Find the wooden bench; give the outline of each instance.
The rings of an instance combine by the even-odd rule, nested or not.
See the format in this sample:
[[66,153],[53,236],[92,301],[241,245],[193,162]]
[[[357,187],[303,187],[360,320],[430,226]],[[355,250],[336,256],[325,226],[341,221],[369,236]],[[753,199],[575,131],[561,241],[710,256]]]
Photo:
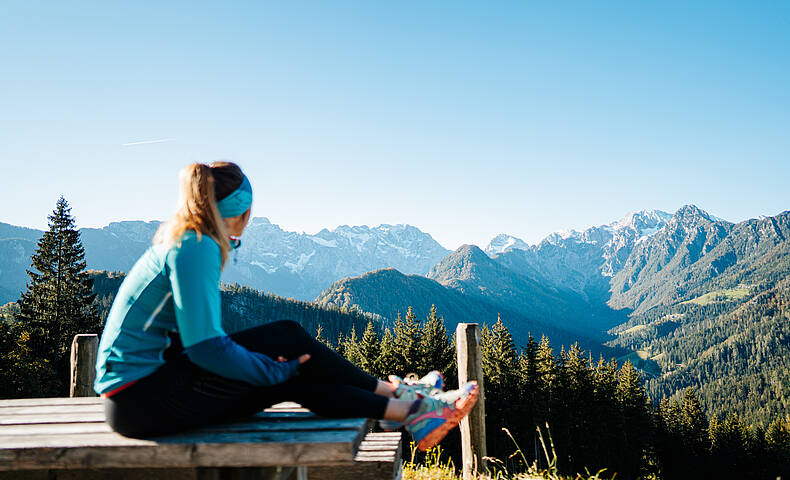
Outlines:
[[369,433],[369,420],[361,418],[327,419],[319,417],[293,403],[278,405],[247,419],[193,430],[175,435],[146,439],[131,439],[112,432],[105,422],[101,399],[88,397],[0,400],[0,479],[39,478],[43,479],[100,478],[151,480],[155,478],[200,479],[265,479],[306,478],[322,480],[352,478],[356,480],[400,478],[401,457],[399,433]]

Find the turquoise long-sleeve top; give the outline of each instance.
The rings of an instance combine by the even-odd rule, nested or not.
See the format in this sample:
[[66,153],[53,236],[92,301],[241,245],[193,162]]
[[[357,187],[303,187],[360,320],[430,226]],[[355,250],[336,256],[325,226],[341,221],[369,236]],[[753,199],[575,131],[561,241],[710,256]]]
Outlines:
[[263,354],[247,350],[228,337],[221,327],[220,291],[221,255],[219,246],[211,237],[188,231],[177,245],[156,244],[150,247],[132,268],[120,287],[109,313],[99,347],[94,388],[100,395],[152,374],[164,363],[163,354],[170,344],[169,332],[178,332],[186,354],[193,363],[213,373],[259,386],[266,386],[282,383],[297,373],[298,361],[278,362]]

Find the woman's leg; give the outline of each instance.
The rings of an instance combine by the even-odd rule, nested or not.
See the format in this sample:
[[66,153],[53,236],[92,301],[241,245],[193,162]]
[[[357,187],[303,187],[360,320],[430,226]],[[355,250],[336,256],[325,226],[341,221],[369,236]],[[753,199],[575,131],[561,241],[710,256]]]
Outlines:
[[274,359],[281,356],[290,360],[308,352],[312,358],[299,367],[299,375],[295,378],[301,382],[314,382],[351,385],[367,391],[391,396],[392,389],[387,382],[380,382],[375,378],[362,370],[313,337],[296,322],[285,320],[265,324],[235,333],[229,336],[236,342],[249,350],[265,354]]
[[253,414],[271,405],[284,401],[296,401],[320,415],[331,417],[353,417],[386,418],[402,420],[411,402],[387,398],[356,386],[307,381],[300,375],[282,384],[269,387],[256,387],[244,382],[228,379],[204,370],[191,362],[186,355],[181,355],[166,363],[155,372],[109,398],[105,399],[105,412],[108,424],[116,431],[124,435],[134,437],[155,436],[173,433],[193,427],[224,421]]

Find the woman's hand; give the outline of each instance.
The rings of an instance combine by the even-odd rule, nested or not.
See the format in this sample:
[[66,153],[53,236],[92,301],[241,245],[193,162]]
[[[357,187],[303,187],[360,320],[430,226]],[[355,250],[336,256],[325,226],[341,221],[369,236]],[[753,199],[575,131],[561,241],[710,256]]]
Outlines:
[[[310,354],[303,354],[298,358],[299,362],[299,364],[303,364],[311,358]],[[278,356],[277,359],[278,362],[285,362],[289,361],[286,358],[282,356]]]

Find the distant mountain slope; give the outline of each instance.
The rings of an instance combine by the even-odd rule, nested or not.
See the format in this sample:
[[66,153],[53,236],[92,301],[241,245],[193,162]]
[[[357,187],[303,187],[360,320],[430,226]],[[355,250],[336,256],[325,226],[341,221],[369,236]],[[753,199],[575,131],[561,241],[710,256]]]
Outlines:
[[614,320],[606,322],[603,317],[590,315],[589,308],[585,299],[573,290],[546,281],[544,277],[526,268],[514,269],[512,263],[500,259],[523,255],[524,251],[514,250],[491,258],[476,246],[465,245],[445,257],[431,269],[428,277],[447,287],[466,295],[482,299],[502,309],[506,309],[548,325],[553,325],[559,328],[594,336],[614,325]]
[[620,220],[604,225],[591,227],[583,231],[569,230],[550,234],[537,245],[531,246],[514,237],[500,235],[494,238],[486,249],[487,253],[500,263],[521,274],[558,287],[573,290],[593,303],[608,299],[609,279],[622,268],[635,246],[648,238],[664,227],[672,215],[658,210],[644,210],[639,212],[627,214]]
[[284,296],[311,300],[332,283],[344,277],[360,275],[369,271],[390,267],[409,273],[425,274],[435,262],[447,253],[431,236],[410,225],[383,225],[373,228],[365,226],[341,226],[332,231],[325,229],[313,235],[284,231],[264,218],[255,218],[247,229],[242,240],[243,245],[226,269],[222,279],[231,282],[236,282]]
[[[393,267],[409,273],[426,274],[431,266],[448,252],[429,235],[412,226],[404,225],[383,225],[373,228],[365,226],[342,226],[332,231],[325,229],[314,235],[284,231],[264,218],[254,218],[242,238],[242,248],[233,253],[223,273],[223,281],[238,283],[284,296],[300,299],[311,299],[333,282],[344,277],[357,275],[380,268]],[[84,228],[80,230],[88,267],[96,270],[127,271],[149,246],[160,222],[125,221],[114,222],[103,228]],[[0,302],[16,300],[25,286],[26,277],[24,270],[29,267],[30,249],[26,250],[26,262],[19,263],[18,241],[12,252],[11,244],[0,244]],[[0,239],[25,240],[35,242],[43,232],[0,223]]]
[[648,394],[654,399],[670,396],[690,386],[700,393],[709,414],[739,413],[749,422],[763,423],[786,411],[790,400],[790,278],[786,277],[777,283],[762,290],[745,287],[723,290],[671,306],[659,306],[643,314],[635,315],[630,323],[615,330],[618,338],[610,344],[638,351],[640,357],[654,365],[647,383]]
[[612,280],[612,295],[609,304],[615,308],[629,308],[640,314],[657,305],[668,305],[723,287],[731,287],[739,283],[758,283],[786,276],[790,271],[784,260],[790,253],[790,212],[759,220],[754,219],[736,224],[714,219],[694,206],[687,206],[678,211],[665,227],[649,240],[638,245],[622,269]]
[[491,303],[484,298],[472,296],[442,285],[434,280],[416,275],[405,275],[393,269],[385,269],[338,281],[318,296],[316,303],[325,306],[332,306],[350,309],[354,308],[377,314],[391,321],[399,314],[404,315],[409,305],[420,318],[426,316],[433,304],[444,318],[449,332],[453,331],[458,323],[465,322],[494,324],[499,314],[519,345],[525,345],[530,334],[538,338],[545,333],[555,344],[570,345],[577,341],[584,349],[599,353],[612,353],[616,350],[607,349],[590,337],[565,330],[557,326],[537,321],[511,309]]
[[26,271],[30,266],[31,257],[36,247],[36,242],[31,240],[16,238],[9,239],[0,239],[0,305],[17,300],[21,291],[25,286],[29,278]]
[[[291,300],[234,284],[224,284],[221,291],[222,309],[222,325],[226,332],[231,333],[273,321],[284,320],[293,320],[299,322],[310,334],[315,334],[320,323],[324,338],[333,342],[338,338],[339,334],[347,335],[353,327],[358,333],[363,331],[370,319],[377,327],[381,327],[381,319],[375,316],[358,312],[324,307],[308,302]],[[105,320],[118,289],[125,276],[121,272],[91,271],[90,275],[94,282],[94,291],[97,295],[100,316]]]

